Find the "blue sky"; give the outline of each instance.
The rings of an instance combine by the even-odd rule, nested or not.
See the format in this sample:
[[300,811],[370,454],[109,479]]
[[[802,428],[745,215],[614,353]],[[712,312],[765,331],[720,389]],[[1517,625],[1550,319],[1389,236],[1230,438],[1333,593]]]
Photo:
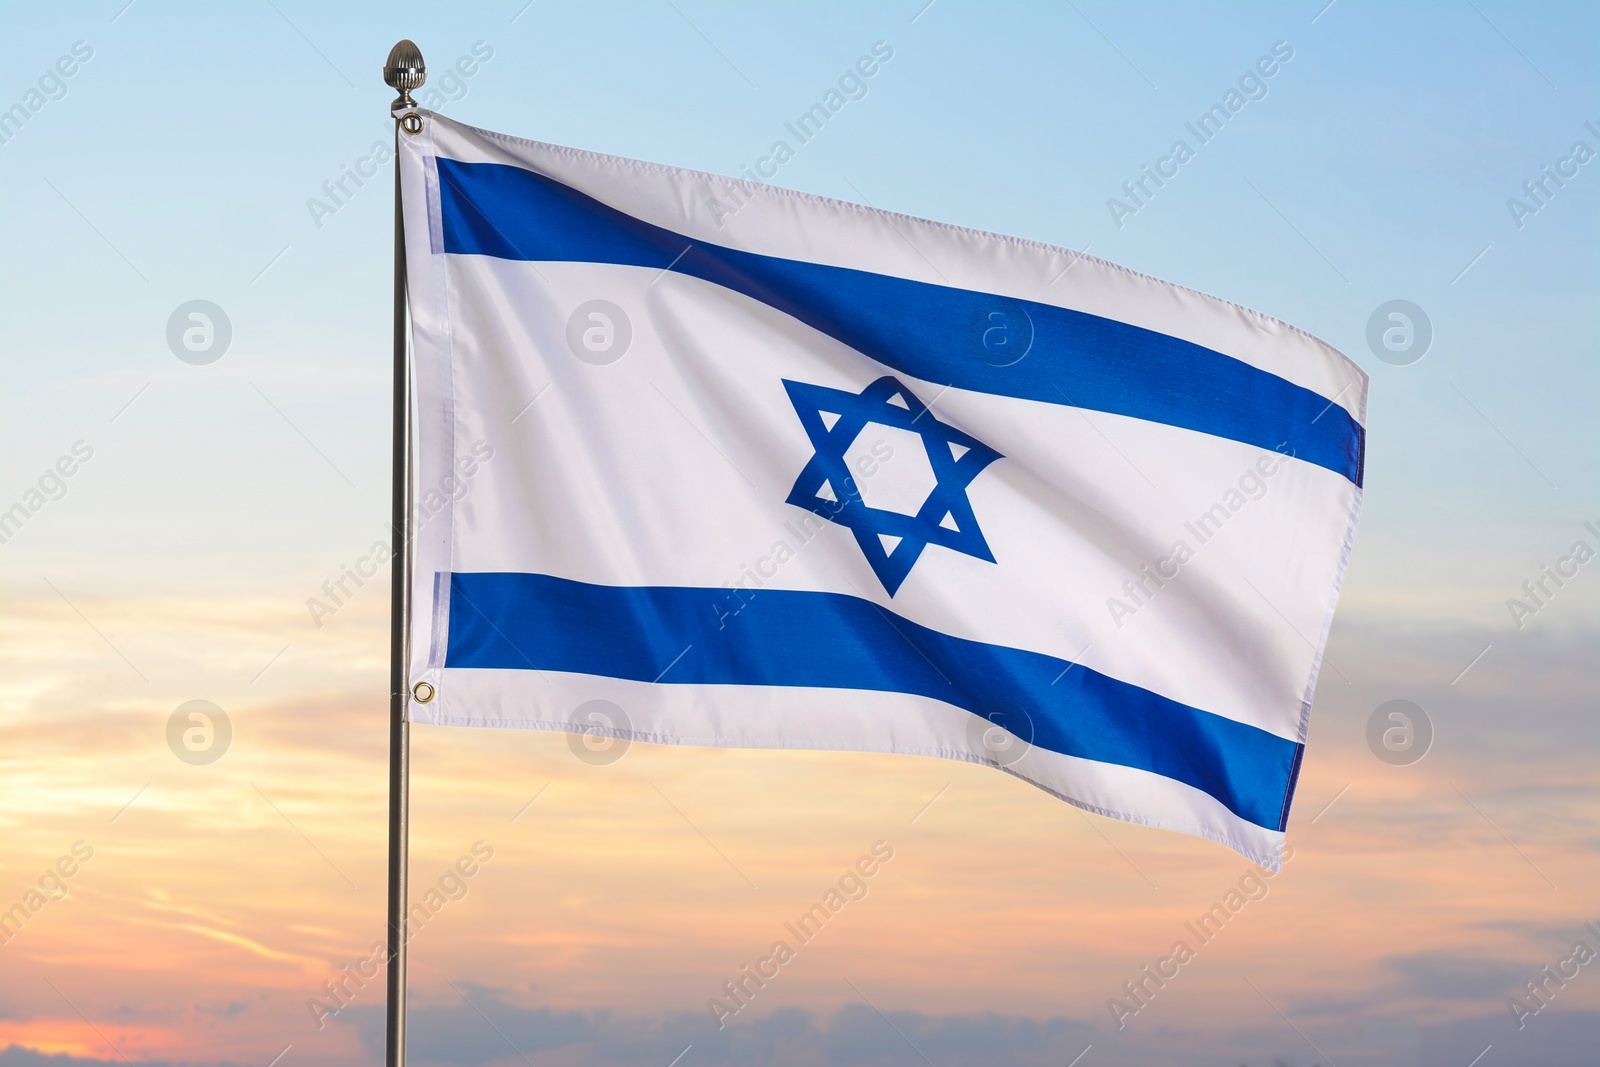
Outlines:
[[[361,781],[350,844],[370,856],[381,815],[381,732],[343,770],[296,778],[297,760],[320,760],[318,724],[380,732],[383,641],[381,590],[336,632],[308,630],[302,602],[381,535],[387,511],[391,172],[387,167],[319,220],[307,200],[387,141],[391,95],[378,73],[401,36],[421,45],[437,87],[449,65],[477,48],[482,59],[441,110],[481,127],[584,148],[737,175],[880,41],[894,53],[852,101],[772,179],[795,188],[1081,250],[1255,308],[1318,334],[1371,375],[1366,504],[1329,656],[1349,679],[1319,691],[1304,795],[1331,796],[1348,780],[1349,829],[1310,855],[1276,941],[1265,937],[1239,963],[1295,951],[1296,917],[1366,916],[1347,944],[1337,943],[1321,977],[1298,976],[1284,992],[1325,1035],[1373,1037],[1333,1058],[1343,1063],[1431,1063],[1451,1018],[1504,1028],[1504,996],[1597,913],[1592,720],[1600,562],[1588,565],[1518,630],[1506,600],[1582,538],[1600,548],[1600,361],[1596,360],[1600,158],[1583,165],[1518,225],[1506,203],[1581,140],[1600,153],[1600,7],[1560,2],[717,4],[697,1],[314,4],[301,0],[8,5],[0,38],[0,109],[27,97],[83,41],[93,54],[0,146],[0,315],[6,320],[7,388],[0,400],[0,510],[25,496],[81,440],[94,452],[0,550],[0,584],[25,639],[10,659],[14,695],[3,719],[17,763],[73,759],[81,744],[105,761],[33,788],[25,861],[4,869],[4,895],[78,832],[56,817],[86,803],[101,779],[166,782],[165,715],[181,700],[204,696],[257,716],[261,758],[282,774],[281,788],[340,790]],[[1091,949],[1054,926],[1045,944],[1107,962],[1079,985],[997,977],[992,1003],[1035,1053],[1100,1022],[1100,999],[1154,943],[1123,926]],[[237,885],[184,851],[194,830],[179,807],[109,851],[101,903],[80,901],[82,927],[133,944],[143,935],[114,921],[118,893],[139,893],[151,879],[142,863],[209,885],[222,909]],[[1173,1044],[1122,1045],[1128,1063],[1173,1047],[1217,1048],[1227,1062],[1312,1062],[1312,1052],[1201,976],[1210,1007],[1172,1023]],[[1374,762],[1361,738],[1369,714],[1381,701],[1413,698],[1433,712],[1439,751],[1408,778]],[[166,342],[168,316],[200,298],[219,305],[233,328],[228,351],[202,367],[177,360]],[[1407,366],[1380,361],[1366,340],[1369,318],[1386,301],[1423,308],[1434,333],[1427,355]],[[149,1056],[263,1064],[282,1045],[254,1012],[195,1046],[145,1045]],[[555,1008],[590,1027],[594,1011],[661,1012],[661,1034],[674,1016],[668,978],[653,987],[589,983]],[[1001,905],[1025,910],[1031,901],[1114,906],[1123,863],[1034,880]],[[108,1019],[142,984],[65,958],[55,935],[37,935],[37,971],[95,992]],[[1203,146],[1185,129],[1276,47],[1291,53],[1252,100]],[[16,1058],[48,1020],[31,976],[0,983],[0,1035]],[[1195,156],[1120,225],[1106,203],[1184,138]],[[1574,1055],[1581,1026],[1600,1010],[1600,976],[1557,1005],[1573,1016],[1544,1029],[1543,1063]],[[840,1057],[856,1054],[826,1035],[859,1023],[847,998],[808,992],[795,1025]],[[510,1013],[544,1010],[537,978],[498,963],[471,979]],[[243,966],[216,978],[237,1002],[304,1014],[290,986]],[[1236,875],[1231,860],[1105,832],[1150,864],[1208,864],[1198,893]],[[887,974],[897,1009],[928,1010],[918,1034],[968,1018],[952,1007],[960,998]],[[950,851],[914,876],[912,897],[938,898],[940,879],[986,836],[980,820],[940,839]],[[466,783],[483,739],[440,741],[440,779]],[[423,807],[441,841],[472,840],[465,807]],[[292,940],[268,906],[235,917],[263,945]],[[1431,911],[1472,871],[1471,908],[1431,926]],[[610,900],[647,877],[605,868],[592,890]],[[575,773],[554,746],[526,749],[546,778]],[[516,897],[476,916],[474,931],[515,926]],[[975,811],[1036,811],[997,784]],[[469,1026],[446,986],[433,1002],[441,1026]],[[1564,888],[1548,899],[1508,842]],[[1382,932],[1383,904],[1399,909],[1417,937]],[[732,783],[766,772],[767,763],[721,760]],[[327,920],[360,947],[369,919]],[[971,922],[958,910],[916,913],[937,926]],[[1488,858],[1457,870],[1433,846]],[[818,764],[826,781],[849,780],[855,764]],[[251,689],[274,648],[294,649]]]
[[[101,7],[13,9],[5,48],[9,102],[81,39],[95,54],[1,151],[9,203],[4,295],[20,360],[13,381],[7,472],[19,486],[78,438],[126,441],[84,473],[106,483],[95,501],[71,499],[56,535],[11,547],[80,567],[132,552],[159,588],[202,579],[170,562],[204,555],[240,575],[259,574],[266,557],[325,548],[324,525],[295,522],[301,503],[354,530],[383,509],[381,350],[386,338],[388,185],[376,178],[318,226],[305,202],[387,135],[375,65],[401,31],[421,41],[437,72],[481,42],[494,52],[445,108],[466,121],[544,139],[730,174],[751,163],[875,41],[895,49],[867,92],[779,172],[783,184],[938,219],[1064,244],[1273,313],[1328,339],[1373,371],[1371,496],[1362,532],[1363,555],[1449,541],[1448,551],[1535,552],[1596,510],[1584,478],[1596,434],[1586,417],[1598,373],[1581,352],[1593,326],[1595,179],[1586,167],[1519,231],[1505,201],[1565,153],[1599,115],[1590,54],[1594,16],[1582,6],[1375,5],[1343,0],[1321,15],[1283,5],[1167,6],[937,5],[918,16],[890,5],[682,6],[476,5],[453,9],[135,4],[112,23]],[[1256,99],[1120,229],[1105,202],[1188,133],[1184,129],[1280,40],[1294,52]],[[196,296],[220,303],[237,326],[231,355],[207,369],[175,364],[161,342],[166,310]],[[1368,314],[1397,297],[1420,304],[1435,324],[1432,351],[1413,367],[1380,365],[1363,341]],[[1496,581],[1480,560],[1450,562],[1469,571],[1437,575],[1427,559],[1413,560],[1410,581]],[[163,521],[199,479],[209,488],[176,537]],[[119,524],[114,552],[91,552],[84,536]],[[324,463],[262,399],[265,395],[329,456]],[[152,389],[112,427],[104,422],[147,381]]]

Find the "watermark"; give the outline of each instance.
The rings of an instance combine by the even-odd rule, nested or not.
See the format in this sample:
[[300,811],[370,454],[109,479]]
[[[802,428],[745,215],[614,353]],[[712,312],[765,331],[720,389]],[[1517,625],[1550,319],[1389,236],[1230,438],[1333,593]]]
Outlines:
[[424,108],[435,111],[442,110],[445,104],[458,102],[466,98],[469,91],[468,81],[479,73],[482,67],[494,58],[494,49],[485,40],[477,40],[471,47],[469,53],[461,55],[452,65],[429,70],[429,82],[414,95],[414,99]]
[[1366,739],[1370,750],[1381,761],[1392,766],[1411,766],[1426,756],[1434,739],[1434,731],[1430,716],[1419,706],[1410,700],[1396,699],[1383,703],[1372,712],[1366,725]]
[[631,719],[621,707],[608,700],[596,699],[580,705],[574,712],[575,725],[580,726],[580,731],[567,733],[568,747],[580,761],[595,766],[608,766],[617,762],[626,754],[633,741],[626,735],[632,728]]
[[[380,573],[380,569],[393,558],[392,540],[379,539],[352,563],[342,563],[337,575],[324,581],[321,587],[322,597],[307,597],[306,606],[313,625],[320,630],[326,619],[336,614],[351,602],[357,592]],[[494,449],[488,442],[480,440],[472,444],[467,454],[455,458],[453,472],[443,476],[437,485],[423,493],[412,511],[411,526],[413,530],[440,512],[452,501],[459,503],[470,494],[472,480],[481,468],[495,457]]]
[[768,983],[776,979],[782,968],[797,958],[798,947],[803,947],[816,937],[827,923],[850,904],[865,899],[869,891],[869,883],[894,856],[894,849],[887,841],[880,840],[873,843],[868,854],[863,854],[796,921],[784,923],[784,931],[796,941],[795,946],[782,938],[775,940],[767,953],[752,964],[741,965],[737,976],[723,983],[722,991],[727,1000],[712,997],[707,999],[707,1009],[720,1030],[726,1028],[727,1020],[742,1012]]
[[1273,43],[1269,54],[1262,56],[1238,78],[1235,87],[1227,88],[1220,101],[1201,113],[1195,120],[1184,124],[1186,131],[1196,141],[1193,147],[1187,138],[1176,139],[1166,154],[1151,164],[1141,165],[1139,177],[1123,182],[1122,189],[1125,199],[1113,196],[1107,199],[1106,206],[1113,222],[1119,230],[1125,226],[1125,219],[1136,214],[1150,203],[1156,192],[1178,176],[1182,167],[1194,159],[1198,150],[1216,137],[1230,120],[1249,103],[1265,99],[1269,92],[1268,82],[1294,57],[1294,49],[1283,40]]
[[[366,153],[350,163],[341,163],[336,175],[321,184],[322,195],[308,198],[305,204],[315,228],[321,230],[326,218],[336,214],[392,159],[392,147],[387,137],[373,140]],[[493,48],[480,39],[472,45],[470,52],[461,56],[452,64],[429,72],[429,83],[413,97],[423,108],[439,112],[446,103],[459,102],[469,94],[468,84],[494,56]]]
[[[1542,564],[1539,575],[1523,582],[1522,589],[1525,599],[1513,596],[1507,599],[1507,606],[1513,622],[1518,630],[1524,629],[1528,620],[1544,609],[1567,583],[1578,576],[1580,568],[1595,558],[1596,550],[1586,539],[1579,539],[1572,545],[1567,554],[1556,559],[1553,564]],[[1600,528],[1593,521],[1585,523],[1584,529],[1600,542]]]
[[1366,337],[1369,348],[1379,359],[1392,365],[1403,366],[1417,363],[1429,350],[1433,337],[1432,321],[1421,307],[1409,300],[1397,299],[1388,301],[1378,306],[1369,317],[1366,328]]
[[0,946],[9,944],[35,916],[51,903],[67,899],[69,892],[68,882],[94,857],[94,848],[80,839],[71,846],[69,852],[59,857],[29,889],[25,891],[21,899],[4,912],[0,912]]
[[967,722],[967,737],[971,752],[982,754],[993,765],[1003,768],[1015,765],[1031,750],[1034,736],[1034,724],[1027,712],[1019,707],[1000,711],[992,711],[985,715],[972,715]]
[[[1595,950],[1585,939],[1574,943],[1569,953],[1553,965],[1546,965],[1534,979],[1524,983],[1525,996],[1508,997],[1507,1006],[1519,1031],[1525,1028],[1529,1019],[1542,1012],[1562,989],[1581,974],[1581,969],[1598,958]],[[1600,927],[1593,922],[1585,923],[1585,929],[1600,939]]]
[[194,299],[179,305],[169,316],[166,327],[166,337],[169,349],[183,362],[193,365],[207,365],[215,362],[223,356],[231,343],[232,331],[230,319],[220,306],[208,300]]
[[230,747],[233,734],[231,721],[223,709],[211,701],[196,699],[181,704],[170,714],[166,728],[166,739],[169,748],[178,759],[190,765],[205,766],[220,760]]
[[1116,628],[1122,628],[1125,620],[1136,614],[1151,602],[1167,584],[1177,578],[1182,568],[1194,558],[1200,549],[1219,534],[1225,525],[1249,503],[1260,500],[1267,494],[1270,480],[1293,455],[1293,450],[1262,456],[1223,493],[1220,499],[1184,525],[1194,544],[1183,538],[1176,539],[1165,556],[1153,563],[1146,563],[1137,575],[1124,581],[1122,588],[1124,597],[1108,597],[1105,605]]
[[0,144],[9,143],[27,122],[49,103],[66,97],[69,90],[68,81],[78,73],[82,66],[94,57],[94,49],[87,42],[80,40],[73,43],[68,54],[61,55],[37,80],[35,86],[25,91],[20,101],[0,112]]
[[[740,567],[739,575],[722,583],[727,592],[722,603],[714,606],[719,631],[744,610],[760,591],[775,579],[781,569],[811,543],[820,531],[832,524],[830,519],[808,511],[782,524],[786,536],[774,542],[767,553]],[[868,481],[881,473],[897,454],[890,440],[891,434],[915,438],[913,434],[878,423],[867,423],[846,451],[845,461],[852,473],[851,478],[830,496],[819,496],[820,505],[835,515],[844,508],[850,499],[862,499]],[[919,440],[915,447],[912,461],[921,460],[917,474],[922,475],[920,467],[928,467],[922,480],[929,486],[920,499],[925,499],[935,480],[924,446]],[[875,427],[876,433],[869,440],[869,434]],[[912,507],[908,513],[915,514],[918,508]]]
[[972,349],[979,358],[993,367],[1008,367],[1020,362],[1030,351],[1035,339],[1035,330],[1032,318],[1022,303],[1010,301],[1002,301],[981,308],[974,316],[969,334]]
[[341,163],[336,177],[323,181],[321,188],[323,195],[306,198],[306,206],[314,227],[319,230],[323,227],[325,219],[338,213],[370,179],[374,179],[393,156],[391,143],[383,139],[375,139],[368,149],[366,154],[356,158],[353,163]]
[[[749,181],[765,183],[776,177],[781,167],[794,159],[799,148],[813,140],[829,122],[851,102],[865,99],[869,91],[868,83],[895,55],[894,50],[887,42],[880,40],[872,44],[869,54],[862,54],[851,67],[846,69],[820,99],[793,120],[784,123],[784,128],[794,141],[781,137],[774,140],[766,152],[752,163],[739,168],[740,174]],[[751,201],[752,195],[740,186],[728,185],[720,188],[720,196],[711,192],[711,215],[718,228]]]
[[82,439],[73,443],[67,453],[61,456],[40,475],[34,487],[27,489],[18,501],[0,514],[0,545],[9,542],[29,520],[49,503],[65,498],[69,488],[67,480],[76,474],[94,455],[94,448]]
[[[408,943],[450,903],[464,900],[470,892],[470,882],[494,856],[494,847],[480,839],[471,845],[470,854],[461,856],[454,865],[448,866],[433,885],[428,886],[408,911],[404,940]],[[355,1001],[357,994],[380,975],[388,962],[388,951],[385,942],[375,942],[368,954],[342,966],[337,977],[324,982],[322,994],[307,999],[307,1007],[319,1030],[324,1029],[328,1018],[334,1016]]]
[[[1565,186],[1566,182],[1577,177],[1582,167],[1595,158],[1596,152],[1587,141],[1581,139],[1574,142],[1566,155],[1557,159],[1554,164],[1543,164],[1538,176],[1524,182],[1521,190],[1525,199],[1514,196],[1507,199],[1506,206],[1512,221],[1519,231],[1525,228],[1527,219],[1536,215],[1547,206]],[[1584,128],[1600,142],[1600,130],[1593,121],[1587,121]]]
[[632,338],[631,321],[621,307],[608,300],[596,299],[586,302],[575,309],[569,317],[566,328],[566,338],[569,350],[583,362],[598,366],[610,365],[620,360],[629,348]]
[[[1214,940],[1230,922],[1248,906],[1266,899],[1270,890],[1268,883],[1277,873],[1258,865],[1248,871],[1197,919],[1184,924],[1185,933],[1196,942],[1192,947],[1187,939],[1176,939],[1166,954],[1142,966],[1137,976],[1122,983],[1121,996],[1108,997],[1107,1008],[1119,1031],[1126,1028],[1127,1020],[1137,1015],[1152,1003],[1158,992],[1181,973],[1181,969],[1197,958],[1199,949]],[[1285,844],[1282,859],[1285,866],[1293,859],[1293,847]]]
[[337,576],[325,580],[321,587],[322,597],[307,597],[306,606],[313,625],[320,630],[328,617],[333,616],[350,603],[356,593],[380,573],[381,568],[393,558],[391,542],[380,538],[370,546],[366,553],[356,558],[353,564],[341,563]]

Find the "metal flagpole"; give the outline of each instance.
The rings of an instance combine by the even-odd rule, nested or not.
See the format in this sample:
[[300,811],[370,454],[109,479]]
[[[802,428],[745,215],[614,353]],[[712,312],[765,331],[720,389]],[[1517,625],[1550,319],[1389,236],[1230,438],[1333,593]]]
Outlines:
[[[410,381],[407,339],[407,288],[399,156],[400,114],[396,114],[395,136],[392,463],[391,537],[392,541],[391,572],[389,794],[388,846],[386,1067],[403,1067],[405,1061],[406,999],[409,747],[406,642],[410,546],[409,485],[409,447]],[[415,106],[410,94],[424,83],[427,73],[421,52],[410,40],[402,40],[393,47],[382,72],[387,85],[399,91],[400,96],[391,106],[392,112]]]

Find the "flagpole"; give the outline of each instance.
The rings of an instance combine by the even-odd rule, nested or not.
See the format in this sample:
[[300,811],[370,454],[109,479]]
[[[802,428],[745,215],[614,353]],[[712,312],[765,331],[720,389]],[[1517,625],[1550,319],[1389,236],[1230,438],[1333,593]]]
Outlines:
[[384,82],[401,93],[391,107],[395,122],[392,456],[391,509],[390,725],[389,738],[389,807],[388,830],[386,1067],[404,1067],[406,1044],[407,886],[408,866],[409,744],[406,640],[410,549],[409,506],[409,449],[410,380],[407,341],[407,288],[399,155],[400,110],[414,105],[410,92],[425,83],[426,69],[421,53],[410,40],[402,40],[393,47],[383,70]]

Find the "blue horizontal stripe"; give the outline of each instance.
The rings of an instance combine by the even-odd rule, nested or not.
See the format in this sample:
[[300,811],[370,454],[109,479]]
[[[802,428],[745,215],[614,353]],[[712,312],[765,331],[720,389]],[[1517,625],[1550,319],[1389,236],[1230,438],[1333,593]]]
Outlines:
[[[554,180],[514,166],[438,159],[444,252],[519,260],[610,263],[678,272],[731,289],[780,310],[889,367],[927,381],[968,390],[1103,411],[1179,427],[1290,454],[1361,483],[1364,430],[1343,407],[1311,390],[1198,344],[1126,323],[1056,306],[834,266],[777,258],[699,242],[625,214]],[[1021,351],[1013,363],[1005,345]],[[1001,344],[985,350],[985,338]]]
[[452,574],[447,668],[548,670],[671,684],[749,685],[845,689],[905,693],[939,700],[995,722],[1036,747],[1081,758],[1147,770],[1205,791],[1243,819],[1269,829],[1283,830],[1301,745],[1249,725],[1194,708],[1053,656],[959,638],[911,622],[864,599],[836,593],[764,590],[742,602],[726,588],[611,587],[528,573],[458,573]]

